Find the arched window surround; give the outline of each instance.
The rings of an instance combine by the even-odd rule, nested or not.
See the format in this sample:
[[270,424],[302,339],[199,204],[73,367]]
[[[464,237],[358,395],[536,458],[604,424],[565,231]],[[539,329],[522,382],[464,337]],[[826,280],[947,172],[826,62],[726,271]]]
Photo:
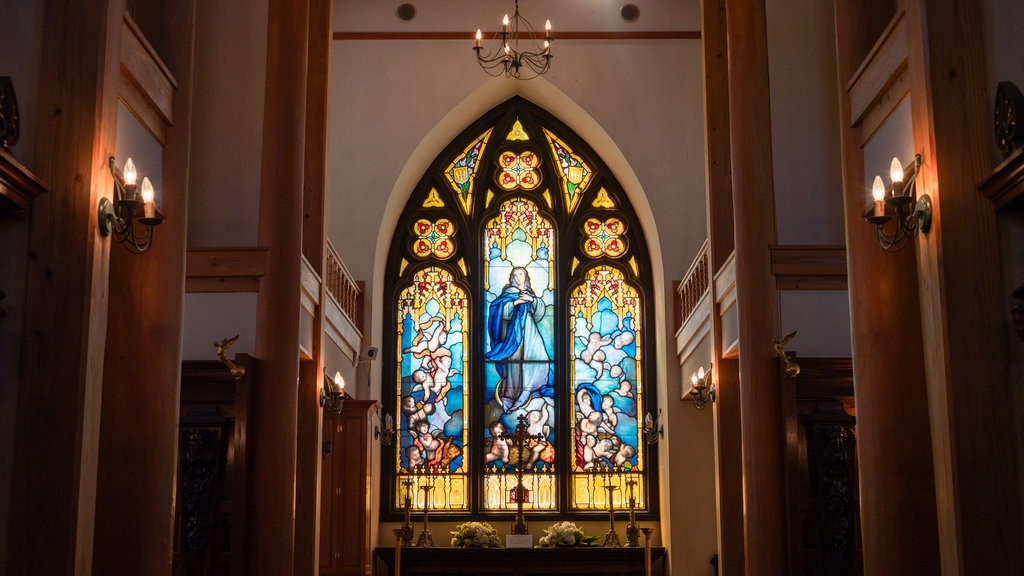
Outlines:
[[[465,347],[467,388],[472,390],[466,409],[472,416],[464,439],[470,455],[465,487],[468,505],[457,512],[432,511],[453,518],[507,514],[507,510],[486,510],[481,502],[484,485],[481,460],[487,434],[481,426],[481,386],[484,376],[483,310],[486,305],[480,293],[484,244],[478,241],[483,223],[494,216],[497,205],[520,194],[535,203],[538,215],[552,223],[556,252],[580,254],[580,231],[588,219],[607,217],[608,211],[593,204],[598,190],[613,199],[613,214],[621,217],[630,233],[627,259],[600,255],[591,259],[571,258],[557,254],[552,268],[558,284],[553,322],[555,338],[553,365],[557,426],[569,426],[573,401],[567,391],[574,354],[569,337],[573,324],[566,314],[568,297],[588,272],[601,266],[618,272],[630,280],[642,303],[642,318],[635,319],[643,327],[644,341],[640,357],[643,375],[644,411],[657,412],[657,335],[655,316],[657,304],[649,254],[643,229],[622,187],[605,164],[581,138],[552,115],[518,95],[490,110],[463,131],[427,168],[398,219],[385,268],[383,293],[382,366],[382,401],[386,411],[401,419],[396,391],[398,378],[395,366],[402,356],[394,322],[398,298],[413,276],[432,266],[451,275],[452,283],[469,296],[467,323],[471,332]],[[572,206],[550,170],[550,153],[541,164],[542,181],[536,189],[504,191],[492,184],[493,195],[488,201],[488,167],[481,168],[470,208],[452,200],[452,184],[442,177],[454,158],[490,127],[495,127],[483,154],[489,158],[516,120],[521,120],[531,140],[506,142],[501,149],[514,152],[547,150],[551,142],[543,136],[546,127],[586,164],[595,168],[596,178],[585,192],[587,199]],[[445,206],[444,216],[454,226],[457,257],[434,253],[426,260],[409,248],[409,232],[415,222],[431,212],[422,206],[428,194],[439,194]],[[385,446],[382,459],[381,512],[382,520],[399,520],[401,511],[395,504],[400,488],[395,482],[395,467],[401,456]],[[657,450],[643,446],[643,508],[638,512],[646,520],[658,516]],[[560,476],[553,509],[531,512],[531,516],[587,517],[607,514],[607,508],[571,509],[568,476]],[[573,451],[569,430],[560,432],[555,451],[568,461]]]

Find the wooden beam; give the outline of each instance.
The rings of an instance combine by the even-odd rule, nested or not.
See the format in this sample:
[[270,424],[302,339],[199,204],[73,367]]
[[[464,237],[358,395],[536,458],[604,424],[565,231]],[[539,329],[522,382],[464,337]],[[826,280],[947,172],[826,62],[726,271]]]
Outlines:
[[163,62],[129,15],[125,11],[121,39],[121,81],[119,89],[120,97],[139,120],[161,144],[165,144],[167,128],[173,124],[175,93],[177,89],[177,81]]
[[776,289],[781,290],[845,290],[847,286],[847,267],[845,246],[805,246],[801,245],[785,246],[776,245],[770,247],[773,273],[776,279]]
[[[851,127],[859,125],[869,110],[879,102],[880,97],[897,78],[906,66],[907,52],[906,26],[902,10],[892,21],[861,66],[854,74],[847,87],[850,100],[851,113],[849,121]],[[894,108],[899,100],[890,103]],[[891,109],[882,114],[887,116]]]
[[186,262],[186,292],[192,293],[207,292],[258,292],[261,278],[266,274],[267,258],[267,249],[259,247],[237,247],[235,248],[197,248],[188,251]]

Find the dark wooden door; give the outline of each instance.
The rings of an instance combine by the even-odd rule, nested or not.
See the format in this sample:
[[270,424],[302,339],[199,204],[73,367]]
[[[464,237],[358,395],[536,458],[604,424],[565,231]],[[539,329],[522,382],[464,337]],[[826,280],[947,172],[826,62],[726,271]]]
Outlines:
[[240,378],[218,361],[184,361],[181,375],[177,491],[175,513],[174,550],[172,571],[175,576],[240,576],[245,574],[244,562],[246,481],[246,460],[245,435],[248,394],[254,363],[249,355],[238,355],[235,362],[246,370]]
[[784,379],[784,406],[787,437],[786,461],[790,562],[792,574],[804,576],[860,576],[863,572],[860,539],[859,492],[856,451],[856,419],[851,362],[847,359],[799,359],[800,374],[790,379],[781,369],[778,376]]
[[323,457],[321,479],[320,549],[320,575],[325,576],[365,576],[372,572],[372,548],[370,540],[371,482],[371,452],[374,448],[373,417],[381,406],[376,400],[347,399],[340,415],[325,410],[323,417]]

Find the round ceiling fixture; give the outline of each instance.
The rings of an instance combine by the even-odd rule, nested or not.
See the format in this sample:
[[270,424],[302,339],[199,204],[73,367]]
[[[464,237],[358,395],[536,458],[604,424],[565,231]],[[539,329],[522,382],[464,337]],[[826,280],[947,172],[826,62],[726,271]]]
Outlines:
[[626,4],[621,8],[620,13],[623,19],[629,22],[633,22],[637,20],[640,12],[638,7],[634,4],[630,3],[631,4]]
[[408,22],[414,19],[416,15],[416,7],[410,3],[404,3],[399,5],[396,11],[396,15],[401,21]]

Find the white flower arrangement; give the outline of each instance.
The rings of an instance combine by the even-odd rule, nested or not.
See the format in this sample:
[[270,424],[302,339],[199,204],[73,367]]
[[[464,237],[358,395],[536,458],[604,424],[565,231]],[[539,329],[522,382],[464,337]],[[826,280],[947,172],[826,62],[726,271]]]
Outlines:
[[595,536],[586,536],[581,528],[571,521],[557,522],[544,529],[545,535],[539,539],[539,547],[559,547],[582,546],[589,546],[599,537]]
[[469,547],[500,547],[500,542],[498,538],[496,529],[486,522],[466,522],[456,526],[456,530],[451,532],[453,536],[450,544],[454,547],[466,548]]

